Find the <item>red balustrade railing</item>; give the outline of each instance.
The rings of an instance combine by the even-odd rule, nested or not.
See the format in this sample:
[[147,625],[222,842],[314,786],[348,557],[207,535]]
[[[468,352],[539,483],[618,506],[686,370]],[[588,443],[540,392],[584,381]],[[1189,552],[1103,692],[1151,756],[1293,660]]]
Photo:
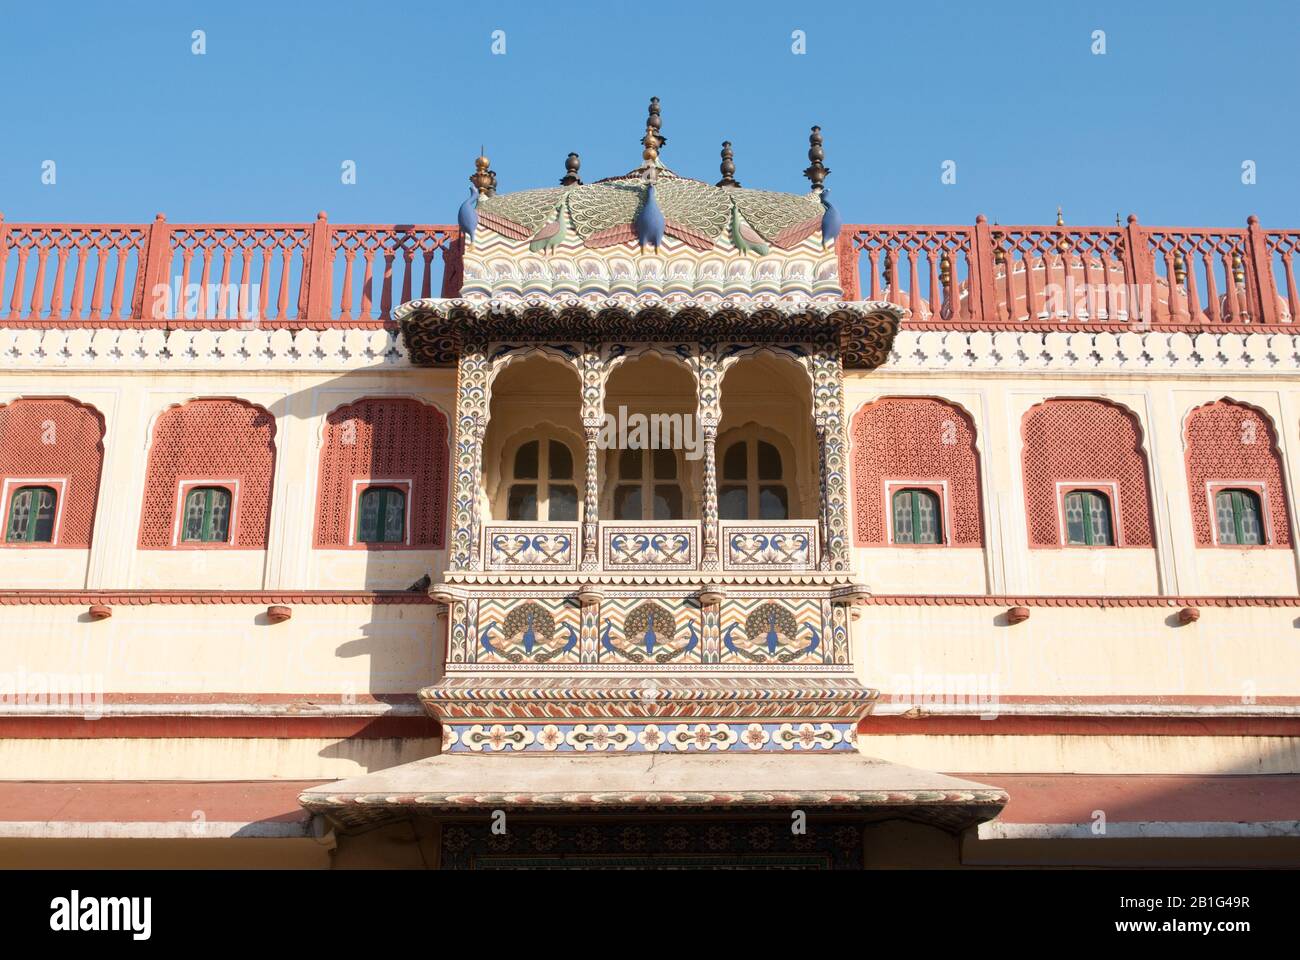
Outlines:
[[909,324],[989,327],[1155,325],[1180,327],[1265,326],[1290,325],[1300,310],[1294,264],[1300,248],[1300,231],[1265,231],[1252,216],[1244,229],[1144,227],[1132,216],[1125,225],[1093,227],[990,224],[981,216],[973,226],[854,225],[846,227],[840,239],[841,276],[849,298],[885,299],[910,310]]
[[[418,296],[453,295],[459,284],[458,229],[445,225],[335,225],[323,215],[307,224],[170,224],[161,215],[151,224],[9,224],[0,216],[0,321],[48,325],[153,323],[214,325],[262,322],[273,325],[383,324],[390,321],[394,306]],[[1132,216],[1125,225],[1094,227],[990,224],[981,216],[974,225],[859,225],[846,227],[838,243],[846,299],[886,299],[910,310],[909,324],[984,327],[1161,325],[1187,328],[1290,325],[1300,313],[1296,268],[1300,231],[1265,231],[1252,216],[1243,229],[1144,227]]]
[[394,305],[441,290],[442,273],[435,260],[455,254],[458,229],[444,225],[335,225],[322,214],[311,224],[169,224],[161,214],[152,224],[8,224],[0,216],[0,321],[61,325],[156,322],[190,325],[248,324],[295,325],[389,322]]

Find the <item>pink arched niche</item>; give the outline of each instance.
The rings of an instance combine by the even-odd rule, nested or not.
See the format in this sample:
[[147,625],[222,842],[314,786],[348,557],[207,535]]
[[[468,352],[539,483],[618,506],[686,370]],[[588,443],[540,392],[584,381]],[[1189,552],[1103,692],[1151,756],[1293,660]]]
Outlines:
[[851,463],[854,510],[854,542],[856,546],[883,546],[889,544],[889,498],[891,489],[904,485],[930,488],[942,494],[944,545],[971,547],[982,546],[982,520],[979,464],[974,423],[963,408],[941,399],[929,397],[885,397],[863,406],[851,420]]
[[1212,501],[1218,489],[1231,486],[1250,488],[1260,495],[1266,524],[1264,547],[1290,547],[1292,540],[1287,511],[1287,495],[1273,422],[1267,413],[1251,405],[1225,398],[1196,407],[1187,416],[1184,429],[1185,456],[1194,533],[1197,547],[1216,546]]
[[1142,430],[1133,412],[1118,404],[1100,398],[1055,398],[1036,405],[1022,419],[1022,458],[1029,543],[1031,547],[1062,547],[1062,497],[1070,488],[1099,487],[1111,500],[1117,547],[1153,547],[1151,508],[1146,458],[1142,446]]
[[[105,421],[99,410],[70,397],[22,397],[0,407],[0,518],[8,518],[9,498],[26,482],[40,482],[58,489],[58,498],[54,540],[49,544],[25,544],[21,546],[80,548],[90,547],[101,479],[104,451]],[[0,530],[0,547],[4,534]]]
[[[447,418],[437,407],[409,397],[366,397],[336,408],[326,418],[321,450],[315,541],[317,549],[441,549],[445,544],[449,473],[449,427]],[[407,490],[410,523],[408,544],[357,544],[351,535],[358,490],[369,482],[390,481]]]
[[182,491],[192,485],[215,484],[233,487],[232,522],[228,543],[185,545],[189,548],[265,549],[267,544],[275,455],[275,419],[264,407],[236,398],[199,398],[169,408],[160,415],[152,432],[138,545],[143,549],[164,549],[179,546],[177,533]]

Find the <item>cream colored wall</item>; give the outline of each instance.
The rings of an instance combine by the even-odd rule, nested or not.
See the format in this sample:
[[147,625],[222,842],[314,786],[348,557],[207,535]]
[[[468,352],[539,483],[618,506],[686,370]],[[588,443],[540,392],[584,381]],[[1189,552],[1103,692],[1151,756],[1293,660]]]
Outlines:
[[860,618],[851,621],[857,673],[865,683],[881,690],[881,705],[910,702],[909,692],[944,682],[954,692],[966,681],[999,697],[1169,698],[1183,703],[1190,697],[1214,697],[1249,704],[1262,697],[1295,697],[1300,689],[1300,643],[1297,638],[1300,609],[1292,607],[1201,607],[1199,621],[1184,626],[1177,623],[1178,606],[1107,607],[1033,606],[1027,621],[1009,626],[1002,605],[873,605],[860,608]]
[[[888,366],[875,371],[846,373],[846,406],[849,419],[865,404],[886,396],[935,396],[962,406],[974,421],[980,458],[987,592],[1002,595],[1296,595],[1299,547],[1250,549],[1202,548],[1195,545],[1183,444],[1184,419],[1196,406],[1226,397],[1254,405],[1269,414],[1278,436],[1295,541],[1295,502],[1300,493],[1300,383],[1293,379],[1223,375],[1196,378],[1185,375],[1090,377],[1066,373],[1035,374],[1033,370],[1017,370],[1014,374],[961,370],[906,371]],[[1127,407],[1141,424],[1152,502],[1155,548],[1029,549],[1021,459],[1022,417],[1036,404],[1053,397],[1103,397]],[[972,592],[971,560],[960,550],[942,550],[940,558],[924,561],[910,557],[901,566],[890,559],[897,550],[856,549],[855,565],[876,592],[957,594]]]
[[440,607],[431,604],[291,603],[292,619],[274,625],[266,618],[266,604],[117,604],[110,619],[92,623],[81,605],[0,605],[0,669],[7,678],[20,669],[29,675],[78,676],[87,687],[106,693],[189,694],[311,693],[316,694],[411,693],[434,679],[446,626]]
[[[367,396],[411,396],[435,405],[453,422],[455,371],[400,368],[324,373],[206,371],[202,372],[62,372],[52,381],[49,371],[6,371],[0,374],[0,403],[22,396],[66,395],[94,406],[106,419],[104,467],[90,551],[0,549],[0,588],[183,589],[404,589],[427,572],[436,575],[444,563],[445,551],[323,551],[313,549],[318,466],[325,416],[336,407]],[[235,397],[261,405],[274,415],[276,456],[268,544],[266,551],[212,549],[140,550],[137,546],[150,439],[158,415],[168,407],[198,397]]]

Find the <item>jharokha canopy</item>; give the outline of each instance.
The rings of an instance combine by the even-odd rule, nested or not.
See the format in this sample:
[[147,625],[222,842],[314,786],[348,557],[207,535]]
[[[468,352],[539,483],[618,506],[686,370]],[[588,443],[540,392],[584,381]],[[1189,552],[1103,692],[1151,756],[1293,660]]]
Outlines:
[[807,171],[812,190],[799,194],[745,188],[736,180],[732,144],[723,143],[722,177],[715,185],[679,175],[663,164],[658,98],[651,100],[640,166],[627,173],[587,184],[580,179],[580,157],[570,153],[560,185],[499,195],[488,157],[478,157],[469,196],[459,212],[460,237],[443,299],[412,301],[395,312],[415,362],[430,365],[454,364],[459,344],[466,336],[588,339],[631,332],[666,338],[754,335],[780,338],[822,332],[835,333],[848,367],[875,367],[885,359],[902,311],[889,303],[844,301],[840,259],[852,260],[838,242],[842,221],[828,194],[821,129],[812,127]]

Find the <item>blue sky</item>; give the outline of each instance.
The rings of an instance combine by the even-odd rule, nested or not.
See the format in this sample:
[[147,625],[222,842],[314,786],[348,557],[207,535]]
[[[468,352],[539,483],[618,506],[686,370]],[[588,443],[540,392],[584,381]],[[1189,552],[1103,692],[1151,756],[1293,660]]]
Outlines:
[[[739,180],[746,186],[802,191],[809,125],[822,125],[836,203],[850,223],[971,223],[978,212],[1005,223],[1051,223],[1059,202],[1070,224],[1112,223],[1117,212],[1136,212],[1146,224],[1241,226],[1252,212],[1268,227],[1300,226],[1300,126],[1295,115],[1300,9],[1295,3],[944,3],[744,2],[378,3],[182,2],[49,5],[0,0],[0,118],[0,209],[9,221],[144,221],[163,210],[171,221],[309,221],[323,208],[335,222],[454,222],[480,142],[486,144],[503,191],[555,184],[569,150],[580,152],[587,181],[637,166],[647,99],[661,97],[666,164],[682,174],[715,181],[721,140],[734,141]],[[491,54],[492,31],[505,30],[506,55]],[[793,30],[806,31],[807,54],[791,53]],[[956,161],[957,184],[941,184],[943,161]],[[1242,161],[1256,163],[1257,184],[1241,184]],[[195,29],[206,31],[206,54],[190,53]],[[343,161],[356,161],[357,183],[341,183]],[[1105,30],[1106,54],[1091,53],[1093,30]],[[54,186],[40,183],[45,160],[57,163]]]

